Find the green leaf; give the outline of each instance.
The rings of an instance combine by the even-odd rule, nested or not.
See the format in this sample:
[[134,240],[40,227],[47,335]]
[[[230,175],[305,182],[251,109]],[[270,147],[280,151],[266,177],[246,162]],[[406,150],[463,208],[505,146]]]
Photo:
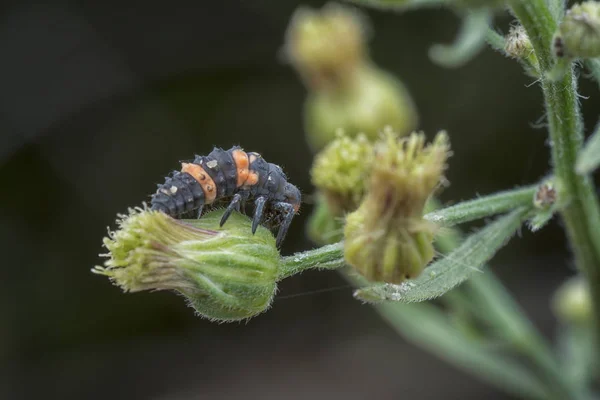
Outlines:
[[566,7],[565,2],[565,0],[547,0],[549,10],[553,17],[557,22],[561,21],[564,15]]
[[382,284],[360,289],[355,292],[355,297],[367,302],[374,302],[388,300],[408,303],[419,302],[438,297],[465,281],[473,274],[481,272],[480,268],[490,259],[494,256],[497,251],[507,243],[510,238],[519,228],[529,212],[529,208],[522,207],[507,215],[503,216],[470,236],[455,250],[443,258],[435,262],[425,269],[421,275],[417,278],[399,285],[389,284]]
[[555,213],[559,211],[560,207],[559,204],[555,204],[555,205],[547,209],[542,210],[538,210],[528,222],[527,224],[531,231],[535,232],[539,230],[547,224],[553,217]]
[[529,207],[533,206],[533,198],[537,190],[538,185],[532,185],[526,187],[502,192],[495,194],[464,202],[439,210],[431,212],[425,215],[424,218],[441,226],[448,227],[510,211],[522,206]]
[[576,168],[577,173],[581,175],[589,174],[590,173],[600,166],[600,124],[598,124],[594,132],[587,142],[584,148],[580,152],[577,159]]
[[442,311],[429,304],[413,304],[383,303],[376,306],[377,311],[386,319],[395,330],[412,342],[444,359],[473,374],[481,379],[521,398],[527,398],[544,399],[549,398],[547,391],[536,376],[527,368],[514,359],[490,350],[486,343],[471,340],[453,326],[448,320]]
[[489,27],[492,17],[492,10],[483,8],[468,13],[463,19],[461,29],[454,43],[450,45],[444,45],[438,44],[431,47],[429,54],[431,59],[439,65],[452,68],[462,66],[475,57],[485,45]]
[[485,38],[487,43],[495,50],[506,56],[505,47],[506,41],[504,36],[497,32],[491,28],[488,28],[486,34]]

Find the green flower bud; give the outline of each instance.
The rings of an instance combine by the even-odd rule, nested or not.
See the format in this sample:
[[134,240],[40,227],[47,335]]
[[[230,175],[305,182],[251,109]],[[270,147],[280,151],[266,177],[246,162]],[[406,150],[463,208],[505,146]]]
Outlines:
[[274,238],[267,229],[260,227],[252,236],[250,219],[234,212],[223,227],[218,226],[224,210],[210,212],[197,220],[176,220],[160,212],[137,209],[130,211],[129,215],[121,216],[118,222],[119,228],[116,232],[109,232],[109,238],[104,238],[104,245],[109,251],[104,267],[96,267],[91,271],[107,276],[125,291],[135,292],[145,290],[174,290],[185,296],[193,308],[201,315],[212,320],[231,321],[249,318],[268,309],[275,294],[279,268],[279,257]]
[[304,7],[297,9],[292,18],[286,34],[284,53],[290,63],[296,68],[308,87],[314,89],[323,89],[338,86],[351,77],[355,68],[362,62],[366,55],[366,32],[364,18],[354,9],[331,3],[326,5],[319,11]]
[[286,36],[284,50],[286,57],[299,73],[309,91],[304,110],[304,122],[307,139],[313,150],[317,151],[336,138],[335,133],[340,127],[350,136],[354,136],[361,132],[374,140],[385,125],[389,125],[402,135],[410,133],[416,127],[417,117],[415,107],[409,94],[403,84],[391,75],[379,69],[370,62],[367,47],[367,29],[364,17],[353,9],[335,4],[327,4],[320,10],[301,8],[296,11],[290,23]]
[[317,193],[315,206],[307,224],[307,235],[315,244],[322,245],[336,243],[343,239],[344,223],[344,218],[340,216],[335,216],[333,212],[329,209],[328,203],[323,195]]
[[367,181],[370,171],[373,158],[373,147],[364,134],[360,134],[353,139],[344,135],[343,131],[339,131],[337,139],[330,143],[316,156],[311,170],[312,182],[323,194],[328,203],[330,211],[336,216],[343,216],[346,212],[353,211],[358,207],[365,193]]
[[557,290],[553,298],[552,307],[556,316],[564,323],[579,325],[590,323],[592,319],[592,303],[588,287],[586,281],[580,277],[576,277],[568,280]]
[[340,127],[351,137],[363,132],[369,139],[374,140],[385,126],[390,126],[400,135],[405,135],[409,133],[416,127],[418,118],[415,106],[407,90],[402,83],[391,75],[369,64],[365,64],[356,69],[353,79],[337,90],[321,90],[311,92],[305,103],[304,110],[304,123],[308,141],[313,150],[317,151],[335,139],[336,132]]
[[436,226],[422,218],[426,201],[443,178],[442,174],[446,166],[446,160],[449,154],[448,138],[445,132],[439,132],[433,143],[426,147],[424,133],[415,133],[404,139],[390,130],[386,130],[383,137],[375,146],[375,155],[367,193],[359,208],[346,218],[344,254],[346,261],[369,280],[380,281],[397,284],[419,275],[423,269],[434,257],[433,240]]
[[575,5],[569,9],[561,23],[553,41],[553,50],[556,56],[560,58],[564,57],[571,58],[594,58],[600,56],[600,3],[593,1],[587,1]]

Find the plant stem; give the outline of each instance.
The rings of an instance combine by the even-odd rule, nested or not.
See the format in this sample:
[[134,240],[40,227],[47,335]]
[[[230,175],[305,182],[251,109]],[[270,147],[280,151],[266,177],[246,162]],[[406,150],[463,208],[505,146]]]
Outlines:
[[425,219],[443,226],[448,227],[462,223],[499,214],[504,212],[511,211],[522,206],[527,207],[531,207],[533,203],[533,197],[537,189],[537,185],[534,185],[526,187],[498,193],[467,201],[442,209],[431,212],[424,216]]
[[542,72],[542,85],[549,125],[552,158],[555,176],[560,180],[569,196],[570,203],[559,212],[565,223],[567,233],[578,267],[585,275],[590,288],[594,309],[594,318],[597,352],[600,347],[600,209],[593,184],[589,177],[577,175],[575,169],[576,158],[583,141],[583,135],[576,89],[576,81],[571,67],[560,80],[552,82],[543,76],[552,69],[553,58],[550,52],[550,45],[557,24],[544,0],[511,0],[509,3],[514,13],[527,31],[539,61]]
[[344,241],[333,244],[324,246],[316,249],[294,254],[294,255],[283,257],[280,264],[280,270],[278,280],[288,277],[309,269],[337,269],[345,266],[344,253]]

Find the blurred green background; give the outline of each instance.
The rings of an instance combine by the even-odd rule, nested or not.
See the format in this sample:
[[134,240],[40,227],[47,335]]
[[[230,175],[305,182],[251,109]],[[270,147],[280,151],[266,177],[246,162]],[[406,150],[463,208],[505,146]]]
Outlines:
[[[89,268],[100,263],[101,240],[116,214],[145,201],[179,160],[238,144],[280,165],[304,194],[311,194],[309,171],[312,156],[303,136],[301,112],[305,91],[295,73],[278,58],[289,17],[299,4],[293,0],[217,2],[95,2],[16,3],[0,7],[0,180],[4,189],[0,198],[0,240],[3,256],[0,279],[0,399],[58,398],[65,399],[189,399],[220,398],[301,399],[430,399],[508,398],[401,339],[366,306],[352,299],[352,291],[335,272],[310,272],[284,281],[271,311],[245,323],[215,325],[197,317],[179,296],[165,292],[124,295],[104,278],[92,275]],[[448,174],[451,185],[440,197],[448,203],[535,181],[549,169],[540,90],[516,63],[488,49],[462,69],[450,70],[434,66],[426,56],[431,43],[451,41],[459,23],[451,12],[440,10],[398,14],[369,11],[372,27],[371,54],[376,63],[400,77],[416,99],[422,128],[431,136],[439,129],[448,129],[454,151]],[[541,329],[551,338],[554,321],[549,309],[549,297],[562,279],[574,273],[561,227],[555,222],[534,236],[526,231],[495,259],[493,267]],[[303,229],[312,205],[308,204],[295,221],[283,249],[284,254],[311,248]],[[581,93],[587,131],[593,129],[599,104],[598,87],[582,78]],[[496,22],[505,29],[510,21],[506,16]],[[302,2],[319,7],[324,2]]]

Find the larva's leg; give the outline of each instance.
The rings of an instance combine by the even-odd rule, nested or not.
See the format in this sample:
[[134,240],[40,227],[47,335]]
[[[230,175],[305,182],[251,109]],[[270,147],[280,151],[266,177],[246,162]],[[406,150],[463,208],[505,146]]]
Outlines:
[[247,213],[245,208],[246,202],[250,196],[250,192],[246,190],[244,190],[237,193],[241,195],[240,208],[238,211],[239,211],[243,214]]
[[222,217],[220,222],[220,226],[223,226],[233,211],[235,210],[239,212],[242,199],[242,195],[238,193],[233,196],[232,200],[226,209]]
[[200,219],[201,217],[201,216],[203,209],[204,205],[200,206],[197,210],[197,219]]
[[265,196],[261,196],[255,199],[255,212],[253,217],[252,226],[252,233],[254,234],[256,230],[262,219],[264,211],[264,207],[267,201],[267,197]]
[[276,242],[276,246],[280,247],[288,231],[294,216],[295,216],[295,211],[293,205],[283,202],[277,202],[272,206],[277,210],[281,211],[283,215],[283,221],[278,231]]

